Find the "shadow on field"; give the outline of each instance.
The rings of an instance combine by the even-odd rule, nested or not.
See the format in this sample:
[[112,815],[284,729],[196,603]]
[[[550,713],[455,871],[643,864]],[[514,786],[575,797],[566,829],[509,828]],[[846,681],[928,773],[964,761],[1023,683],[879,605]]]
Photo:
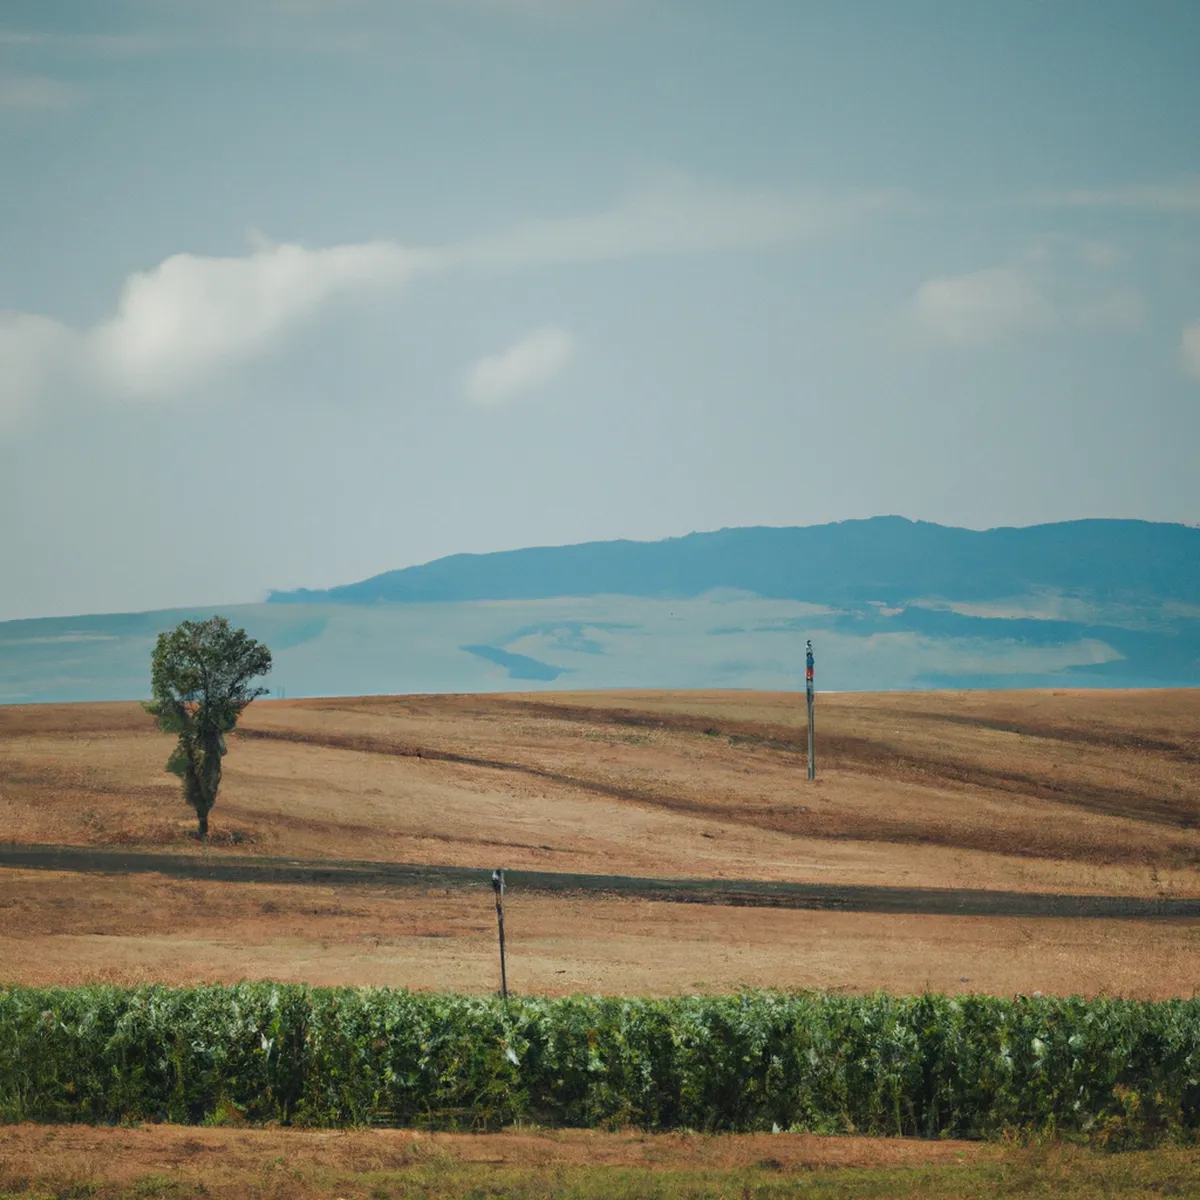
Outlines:
[[[1200,918],[1200,899],[1151,899],[1127,897],[788,882],[658,878],[517,870],[506,871],[507,887],[537,893],[569,893],[698,904],[856,912],[1036,918],[1041,917],[1121,919]],[[0,847],[0,867],[124,875],[154,873],[176,878],[252,883],[405,888],[413,887],[462,889],[491,887],[491,870],[464,867],[360,861],[331,861],[139,852],[82,847],[8,844]]]

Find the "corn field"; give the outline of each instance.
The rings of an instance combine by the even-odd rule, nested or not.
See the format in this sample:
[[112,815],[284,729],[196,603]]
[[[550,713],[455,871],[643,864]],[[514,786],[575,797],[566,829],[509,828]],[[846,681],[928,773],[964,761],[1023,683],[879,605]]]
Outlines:
[[633,998],[496,999],[369,989],[318,989],[300,985],[246,984],[234,986],[0,990],[0,1121],[277,1122],[318,1126],[384,1125],[483,1130],[520,1122],[567,1126],[747,1131],[777,1130],[987,1138],[1015,1131],[1089,1136],[1125,1146],[1194,1139],[1200,1123],[1200,999],[1147,1003],[1114,999],[845,995],[765,992],[656,1000]]

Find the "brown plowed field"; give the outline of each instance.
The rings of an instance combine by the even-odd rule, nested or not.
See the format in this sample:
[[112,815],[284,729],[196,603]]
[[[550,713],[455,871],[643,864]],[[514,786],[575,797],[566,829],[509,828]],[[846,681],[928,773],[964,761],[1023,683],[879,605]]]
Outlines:
[[[8,865],[0,842],[0,974],[12,980],[276,978],[489,990],[495,986],[491,890],[435,868],[508,868],[514,872],[506,909],[513,983],[524,990],[665,992],[761,985],[1192,994],[1200,961],[1200,925],[1192,904],[1200,895],[1200,691],[838,694],[818,697],[818,780],[805,780],[803,699],[794,695],[736,692],[548,694],[255,702],[231,744],[209,849],[197,844],[175,780],[162,770],[171,743],[135,704],[0,707],[0,816],[10,848],[75,847],[63,872]],[[744,908],[753,881],[820,886],[829,903]],[[1128,901],[1130,920],[1040,916],[1080,911],[1053,895]],[[285,875],[254,863],[282,859],[342,863],[339,877]],[[562,873],[645,878],[645,889],[594,884],[561,883]],[[1027,895],[1025,906],[975,904],[984,891]],[[423,878],[387,879],[387,863],[429,867]],[[687,894],[648,890],[664,878],[704,884]],[[126,856],[125,873],[101,874],[104,852]],[[246,875],[219,876],[219,860],[244,863]],[[964,917],[934,895],[962,894]],[[365,864],[376,872],[370,887],[349,876]],[[136,855],[170,856],[153,872]],[[536,885],[555,873],[565,892]]]

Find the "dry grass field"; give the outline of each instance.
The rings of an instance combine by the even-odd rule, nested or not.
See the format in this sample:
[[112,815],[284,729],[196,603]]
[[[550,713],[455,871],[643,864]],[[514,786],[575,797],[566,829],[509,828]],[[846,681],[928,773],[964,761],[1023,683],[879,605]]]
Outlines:
[[[9,845],[77,846],[86,866],[115,849],[197,858],[340,860],[654,877],[1099,895],[1147,899],[1200,898],[1200,691],[826,694],[818,697],[818,780],[805,780],[803,699],[792,694],[725,692],[423,696],[256,702],[231,745],[209,848],[197,843],[175,779],[162,770],[171,744],[135,704],[0,707],[0,815]],[[652,900],[601,889],[550,892],[513,888],[505,901],[512,985],[522,991],[663,993],[762,986],[1112,993],[1143,996],[1192,995],[1200,964],[1200,920],[1113,920],[805,910]],[[495,988],[494,908],[485,875],[478,883],[360,887],[328,882],[225,882],[166,871],[129,874],[4,868],[0,842],[0,976],[17,983],[277,978],[485,991]]]
[[0,1147],[0,1196],[75,1197],[121,1200],[194,1196],[270,1200],[503,1197],[513,1200],[646,1200],[696,1200],[755,1196],[761,1200],[801,1195],[819,1200],[891,1200],[894,1196],[952,1200],[965,1196],[1010,1200],[1035,1195],[1087,1200],[1194,1195],[1200,1184],[1200,1157],[1186,1149],[1115,1155],[1066,1146],[1029,1147],[959,1142],[779,1134],[713,1136],[532,1130],[485,1135],[421,1133],[385,1130],[329,1132],[259,1129],[149,1127],[118,1129],[25,1127],[9,1128]]
[[87,1196],[102,1200],[167,1200],[198,1196],[235,1200],[479,1200],[492,1197],[508,1200],[779,1200],[800,1195],[818,1200],[962,1200],[1022,1200],[1030,1196],[1078,1200],[1135,1200],[1195,1196],[1200,1190],[1200,1152],[1173,1148],[1118,1154],[1061,1144],[1032,1145],[778,1134],[701,1135],[530,1129],[480,1135],[387,1130],[322,1131],[154,1126],[108,1128],[21,1126],[7,1128],[0,1142],[0,1197],[21,1196],[45,1200]]

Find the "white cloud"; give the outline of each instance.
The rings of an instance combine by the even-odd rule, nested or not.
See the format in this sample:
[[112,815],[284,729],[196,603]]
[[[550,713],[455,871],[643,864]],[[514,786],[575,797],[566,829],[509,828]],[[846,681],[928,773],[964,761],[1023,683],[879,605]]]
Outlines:
[[925,346],[977,347],[1000,342],[1019,336],[1054,331],[1134,330],[1144,324],[1146,305],[1141,293],[1112,276],[1123,257],[1115,245],[1052,233],[1029,241],[1011,263],[955,276],[934,278],[924,282],[902,308],[894,326],[902,342]]
[[1181,339],[1181,357],[1184,370],[1192,378],[1200,382],[1200,319],[1183,328]]
[[490,405],[499,404],[546,385],[567,367],[576,354],[578,344],[570,333],[558,327],[546,326],[533,331],[499,353],[479,360],[467,373],[465,388],[468,398],[476,403]]
[[834,232],[867,216],[897,206],[896,195],[885,192],[857,193],[847,195],[740,188],[708,184],[677,173],[662,173],[612,207],[590,213],[531,222],[500,235],[468,241],[449,250],[450,260],[465,265],[504,268],[597,261],[661,254],[681,254],[761,248],[808,240]]
[[1174,181],[1126,185],[1103,189],[1078,189],[1037,195],[1032,198],[1034,204],[1049,207],[1102,208],[1121,209],[1157,214],[1200,214],[1200,175]]
[[75,346],[73,333],[62,324],[44,317],[21,313],[0,313],[0,430],[14,425],[45,394],[56,371],[69,368]]
[[67,109],[76,104],[82,95],[75,85],[40,75],[0,75],[0,109],[31,111],[50,111]]
[[1048,329],[1056,321],[1053,307],[1026,274],[1012,267],[994,267],[962,275],[931,279],[920,286],[906,307],[902,321],[905,328],[918,342],[956,346],[976,346],[998,341],[1024,332]]
[[366,243],[312,251],[293,244],[270,246],[240,258],[210,258],[186,254],[173,255],[151,271],[132,275],[124,285],[115,317],[90,332],[87,345],[94,366],[116,390],[145,396],[180,390],[214,370],[258,352],[335,295],[370,286],[401,283],[422,266],[423,256],[392,243]]
[[[15,363],[2,387],[8,413],[31,404],[54,368],[65,377],[73,373],[90,393],[153,398],[186,391],[219,371],[267,350],[339,296],[401,285],[417,274],[462,269],[517,269],[661,254],[687,254],[781,246],[830,233],[895,204],[882,192],[841,197],[705,185],[679,175],[662,175],[609,209],[526,224],[506,234],[429,249],[414,249],[386,241],[312,249],[293,244],[272,244],[252,233],[252,252],[236,258],[178,254],[125,280],[113,315],[89,329],[74,331],[46,318],[27,315],[7,319],[2,331],[4,361]],[[546,380],[569,362],[575,344],[562,330],[540,330],[504,353],[479,364],[471,374],[470,394],[481,403],[497,402]]]

